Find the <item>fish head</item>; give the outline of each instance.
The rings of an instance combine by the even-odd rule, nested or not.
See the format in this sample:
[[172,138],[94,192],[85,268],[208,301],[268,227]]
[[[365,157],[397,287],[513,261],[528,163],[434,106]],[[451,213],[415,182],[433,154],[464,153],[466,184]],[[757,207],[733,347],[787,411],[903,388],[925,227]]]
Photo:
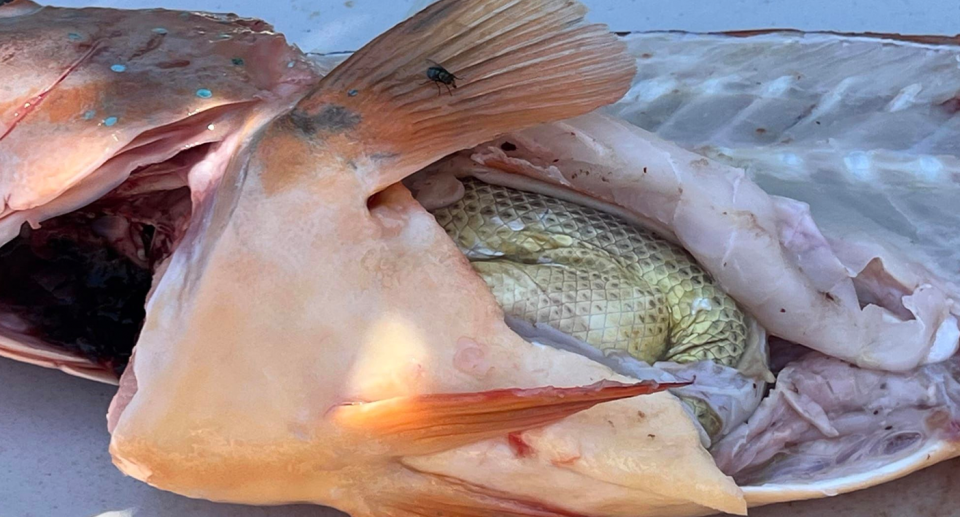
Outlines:
[[[269,118],[302,96],[319,75],[306,58],[263,22],[231,16],[161,10],[61,9],[19,1],[0,6],[0,72],[6,78],[0,97],[0,189],[4,203],[0,212],[0,239],[27,254],[66,233],[71,242],[109,242],[110,260],[125,275],[144,277],[134,296],[146,296],[151,271],[159,268],[182,234],[191,210],[191,190],[196,198],[223,170],[231,148],[239,147],[243,130],[258,117]],[[82,331],[53,336],[43,331],[43,316],[29,309],[6,317],[0,353],[114,382],[126,359],[85,346]],[[48,274],[21,270],[13,276],[34,278],[7,290],[44,297],[51,291],[33,281]],[[62,313],[53,319],[75,319],[78,327],[88,318],[113,317],[106,314],[68,315]],[[74,263],[89,260],[89,246],[71,246]],[[72,213],[67,219],[88,221],[81,232],[60,215]],[[75,293],[59,298],[69,304],[83,298],[83,293]],[[36,302],[8,298],[7,305],[22,306]],[[135,329],[124,340],[135,340]]]
[[[62,196],[109,161],[123,158],[137,167],[150,160],[124,157],[123,153],[149,145],[149,150],[189,147],[220,139],[241,123],[242,116],[252,105],[298,98],[295,94],[316,78],[306,60],[265,23],[229,15],[212,15],[163,10],[66,9],[42,7],[4,19],[4,76],[10,78],[3,98],[1,130],[6,170],[12,171],[4,181],[4,214],[29,210]],[[43,149],[55,146],[70,152],[71,167],[59,166]],[[34,164],[30,175],[15,166],[27,163]],[[188,129],[212,136],[187,138]]]

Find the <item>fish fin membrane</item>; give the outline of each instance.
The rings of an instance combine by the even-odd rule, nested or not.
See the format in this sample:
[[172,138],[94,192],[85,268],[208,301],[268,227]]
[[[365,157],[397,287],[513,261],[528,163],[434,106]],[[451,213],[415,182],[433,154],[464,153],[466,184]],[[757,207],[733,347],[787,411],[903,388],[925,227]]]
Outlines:
[[396,398],[367,403],[351,403],[337,407],[332,414],[342,426],[374,434],[400,445],[394,449],[397,455],[430,454],[477,441],[543,426],[602,403],[666,390],[685,385],[685,383],[659,383],[648,381],[631,384],[604,381],[589,386],[565,388],[506,389],[471,393],[422,395]]
[[533,501],[518,500],[507,494],[442,476],[429,475],[429,483],[419,492],[398,494],[394,497],[387,496],[385,504],[390,510],[388,514],[400,517],[426,516],[465,517],[584,517],[580,514],[566,511]]
[[[584,23],[585,8],[575,0],[441,0],[372,41],[327,75],[315,91],[299,103],[301,108],[317,112],[333,106],[359,116],[358,130],[366,155],[390,160],[376,170],[368,182],[372,195],[418,169],[450,153],[480,144],[501,134],[548,122],[574,117],[618,100],[628,89],[636,71],[635,62],[625,51],[625,45],[603,25]],[[429,78],[427,71],[438,66],[457,77],[455,87]]]

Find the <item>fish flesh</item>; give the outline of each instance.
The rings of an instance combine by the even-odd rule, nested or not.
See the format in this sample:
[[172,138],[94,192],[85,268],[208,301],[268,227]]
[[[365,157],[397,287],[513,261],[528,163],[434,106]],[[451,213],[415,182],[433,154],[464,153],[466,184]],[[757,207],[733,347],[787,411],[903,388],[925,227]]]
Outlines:
[[[0,148],[6,204],[0,271],[7,272],[0,290],[5,355],[106,381],[123,371],[108,417],[113,461],[124,473],[163,489],[194,497],[254,504],[309,502],[337,507],[354,515],[698,515],[847,492],[874,485],[959,454],[958,289],[928,241],[897,253],[887,231],[837,232],[833,214],[788,197],[766,175],[796,174],[767,160],[781,152],[754,130],[713,132],[690,123],[670,142],[648,132],[682,121],[696,111],[658,102],[690,86],[699,109],[726,108],[725,84],[710,79],[786,36],[634,35],[619,42],[602,27],[584,23],[584,9],[572,0],[442,0],[335,65],[307,59],[261,22],[194,13],[54,9],[19,0],[0,8],[0,30],[21,42],[34,38],[70,51],[26,94],[0,96],[9,120]],[[104,333],[52,338],[63,312],[83,324],[100,315],[73,312],[78,290],[106,312],[133,307],[144,312],[125,316],[130,358],[89,349]],[[768,86],[742,115],[708,120],[736,127],[797,89]],[[77,157],[67,161],[7,141],[50,133]],[[805,163],[856,147],[852,139],[818,149],[814,135],[792,151]],[[831,81],[844,60],[811,59],[810,82]],[[428,70],[440,64],[459,78],[456,90],[438,95]],[[80,278],[92,270],[107,274],[81,286],[54,274],[60,259]],[[881,117],[915,107],[909,91]],[[113,300],[129,281],[139,277],[139,295]],[[696,62],[711,59],[711,44],[724,56],[698,76]],[[874,188],[902,194],[897,182],[881,174]],[[143,89],[118,88],[132,72],[143,74]],[[29,78],[36,56],[9,69]],[[822,115],[845,105],[844,91],[819,111]],[[650,337],[634,324],[648,317],[657,322]],[[708,147],[744,131],[739,146]],[[621,317],[624,300],[637,301],[630,316]],[[791,183],[799,194],[813,181]],[[844,56],[828,44],[819,51]]]
[[856,240],[858,234],[867,234],[916,259],[943,278],[956,283],[960,267],[960,222],[953,201],[960,192],[960,144],[956,137],[960,127],[960,69],[956,65],[960,50],[956,38],[761,31],[735,34],[637,33],[623,37],[638,62],[638,74],[629,93],[606,111],[697,153],[742,168],[767,192],[807,203],[819,227],[831,239]]
[[[957,219],[952,200],[960,192],[957,181],[957,66],[960,50],[954,37],[816,33],[774,30],[724,34],[638,33],[624,36],[640,67],[630,93],[607,111],[701,154],[742,169],[767,192],[805,202],[834,251],[851,271],[862,272],[853,282],[862,304],[877,304],[897,310],[905,291],[889,287],[890,282],[916,288],[925,281],[915,275],[921,262],[945,290],[955,292],[959,273]],[[855,473],[872,472],[874,480],[891,479],[928,464],[927,449],[937,458],[958,439],[952,428],[929,425],[939,419],[955,420],[955,393],[955,358],[901,374],[873,377],[869,370],[842,370],[848,366],[814,354],[793,363],[779,375],[777,386],[750,421],[711,449],[721,467],[747,486],[770,483],[763,500],[785,500],[774,479],[780,476],[808,480],[794,485],[794,497],[818,497],[834,491],[818,482],[823,471],[847,471],[850,487],[863,487]],[[882,508],[911,513],[918,503],[906,499]],[[916,449],[903,460],[883,452]],[[916,398],[917,389],[928,389],[930,399]],[[812,386],[829,386],[832,397]],[[752,443],[754,438],[783,442]],[[956,353],[948,346],[939,357]],[[901,388],[912,395],[894,396]]]

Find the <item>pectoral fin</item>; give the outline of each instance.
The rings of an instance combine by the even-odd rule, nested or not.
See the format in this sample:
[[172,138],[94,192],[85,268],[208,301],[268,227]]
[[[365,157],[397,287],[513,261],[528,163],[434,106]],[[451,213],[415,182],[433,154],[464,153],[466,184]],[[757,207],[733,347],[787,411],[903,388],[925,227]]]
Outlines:
[[552,423],[601,403],[643,395],[683,386],[683,383],[663,384],[648,381],[632,384],[605,381],[588,386],[569,388],[504,389],[475,393],[423,395],[363,403],[352,403],[335,408],[332,415],[341,426],[372,433],[399,444],[397,455],[428,454],[489,438],[543,426]]
[[365,179],[372,195],[419,168],[451,152],[470,147],[498,135],[544,122],[574,117],[618,100],[627,90],[635,73],[635,61],[624,52],[625,46],[604,26],[584,23],[585,7],[570,0],[490,0],[483,2],[440,0],[362,48],[324,78],[316,92],[302,100],[293,113],[295,125],[307,132],[331,134],[348,131],[363,144],[362,153],[384,162]]

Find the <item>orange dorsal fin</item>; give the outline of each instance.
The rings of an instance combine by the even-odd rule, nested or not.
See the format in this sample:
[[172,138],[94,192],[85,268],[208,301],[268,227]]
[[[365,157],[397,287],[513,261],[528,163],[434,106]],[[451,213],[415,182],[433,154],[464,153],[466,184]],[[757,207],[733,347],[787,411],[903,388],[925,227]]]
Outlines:
[[568,388],[507,389],[473,393],[425,395],[395,398],[376,402],[344,404],[334,409],[333,416],[344,427],[367,432],[398,445],[394,452],[398,455],[425,454],[437,452],[480,440],[543,426],[602,403],[676,388],[686,384],[659,384],[647,381],[631,384],[604,381],[589,386]]
[[574,0],[441,0],[372,41],[328,74],[311,94],[301,100],[289,118],[295,127],[309,134],[323,133],[322,138],[349,133],[349,145],[359,144],[358,154],[376,161],[376,165],[361,173],[371,195],[450,152],[475,146],[498,135],[542,123],[577,116],[618,100],[627,90],[635,73],[635,61],[625,53],[625,46],[603,26],[584,23],[585,8]]

